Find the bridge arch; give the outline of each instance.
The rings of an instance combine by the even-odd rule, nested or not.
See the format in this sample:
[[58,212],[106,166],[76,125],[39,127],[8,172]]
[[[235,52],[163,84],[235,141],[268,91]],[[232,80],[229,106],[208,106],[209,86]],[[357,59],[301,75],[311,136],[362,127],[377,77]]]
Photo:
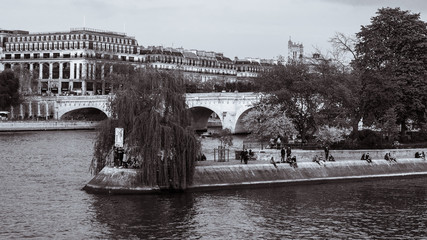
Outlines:
[[244,128],[243,119],[253,108],[253,106],[251,106],[249,107],[243,109],[242,108],[240,112],[236,114],[236,120],[234,124],[234,133],[246,133],[250,132],[249,129]]
[[259,94],[250,92],[242,93],[237,92],[233,93],[214,93],[192,94],[186,94],[186,101],[189,108],[199,107],[203,107],[207,108],[216,113],[221,121],[222,127],[224,129],[226,128],[231,130],[232,133],[239,133],[240,129],[236,129],[236,125],[240,116],[247,110],[253,107],[254,103],[259,102],[260,98]]
[[204,106],[194,106],[190,108],[189,108],[191,115],[191,121],[192,119],[191,125],[196,131],[207,130],[209,126],[210,119],[212,119],[212,113],[216,113],[214,114],[219,117],[219,124],[223,125],[222,122],[223,120],[221,114],[214,109]]
[[109,107],[109,100],[105,97],[99,97],[95,98],[87,97],[71,97],[62,99],[56,102],[56,119],[63,119],[63,116],[67,117],[73,114],[79,113],[79,111],[99,111],[106,115],[107,117],[111,117],[111,113]]
[[60,116],[58,116],[59,119],[64,120],[82,120],[97,121],[104,120],[108,118],[108,113],[107,113],[102,109],[95,107],[90,107],[82,108],[84,107],[80,108],[77,108],[64,113]]

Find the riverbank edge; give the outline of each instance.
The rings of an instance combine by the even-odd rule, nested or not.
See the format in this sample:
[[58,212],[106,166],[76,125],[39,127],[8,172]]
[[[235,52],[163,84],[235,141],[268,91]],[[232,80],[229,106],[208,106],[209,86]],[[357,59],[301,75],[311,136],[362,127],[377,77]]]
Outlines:
[[62,121],[52,120],[50,121],[10,121],[0,122],[0,132],[12,132],[35,131],[50,131],[71,130],[94,130],[98,126],[99,122],[93,121]]
[[[248,188],[273,187],[291,185],[299,185],[318,184],[330,182],[348,182],[370,180],[386,178],[410,178],[414,177],[427,176],[427,161],[420,159],[401,159],[396,163],[391,163],[384,160],[375,160],[371,163],[359,160],[349,160],[337,162],[327,162],[325,166],[310,162],[300,162],[298,168],[289,167],[289,164],[277,164],[277,168],[270,163],[249,165],[205,166],[200,166],[196,167],[193,183],[186,191],[190,192],[220,190],[225,189]],[[162,192],[159,188],[153,187],[141,186],[138,182],[138,170],[134,169],[125,169],[106,167],[85,185],[83,189],[89,193],[124,194],[157,194]]]

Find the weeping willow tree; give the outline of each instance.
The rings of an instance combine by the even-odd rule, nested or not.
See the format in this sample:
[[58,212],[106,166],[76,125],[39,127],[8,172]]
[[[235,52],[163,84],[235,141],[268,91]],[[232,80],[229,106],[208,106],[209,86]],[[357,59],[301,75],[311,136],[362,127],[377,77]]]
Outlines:
[[119,74],[112,74],[109,79],[114,79],[115,91],[115,97],[110,101],[110,105],[113,117],[105,121],[100,128],[94,149],[94,155],[91,166],[93,172],[98,173],[104,166],[114,144],[114,127],[124,127],[124,147],[127,159],[138,163],[141,184],[148,186],[157,186],[162,189],[179,190],[185,189],[192,181],[196,158],[200,150],[200,144],[193,131],[190,127],[191,119],[185,103],[185,87],[182,74],[177,72],[158,71],[153,69],[145,69],[135,70],[121,66],[114,69],[121,69]]

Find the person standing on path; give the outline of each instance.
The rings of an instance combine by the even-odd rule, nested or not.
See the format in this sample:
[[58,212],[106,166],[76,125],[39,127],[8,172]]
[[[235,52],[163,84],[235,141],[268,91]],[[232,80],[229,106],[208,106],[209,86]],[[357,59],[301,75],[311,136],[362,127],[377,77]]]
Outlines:
[[248,164],[249,155],[247,149],[245,149],[244,152],[244,163],[247,164]]
[[324,149],[325,155],[325,160],[329,160],[329,149],[328,145],[325,145]]
[[243,163],[244,157],[244,153],[245,149],[243,149],[240,153],[240,159],[241,163]]
[[281,160],[282,164],[284,161],[285,163],[286,151],[283,146],[281,149]]

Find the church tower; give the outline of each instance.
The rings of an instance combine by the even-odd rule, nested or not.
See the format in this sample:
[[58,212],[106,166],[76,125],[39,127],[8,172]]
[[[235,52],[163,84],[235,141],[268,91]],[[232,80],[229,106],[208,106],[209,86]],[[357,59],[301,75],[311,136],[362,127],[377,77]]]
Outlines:
[[299,62],[303,61],[303,48],[304,48],[302,43],[296,43],[292,42],[291,37],[288,42],[288,63]]

